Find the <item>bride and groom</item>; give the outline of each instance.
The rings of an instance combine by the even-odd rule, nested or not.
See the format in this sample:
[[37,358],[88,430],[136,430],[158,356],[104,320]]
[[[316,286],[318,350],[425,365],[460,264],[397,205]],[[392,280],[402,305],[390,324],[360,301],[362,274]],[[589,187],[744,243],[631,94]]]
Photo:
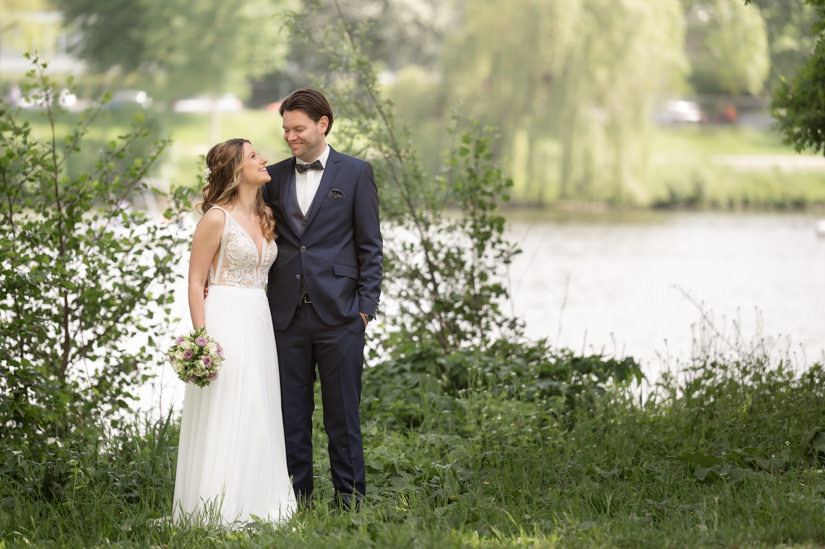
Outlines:
[[310,504],[313,490],[312,427],[316,366],[321,385],[323,416],[336,503],[344,509],[358,506],[365,493],[365,472],[359,414],[362,363],[366,327],[378,304],[382,274],[382,239],[379,225],[378,196],[370,164],[337,152],[325,143],[334,119],[331,107],[321,92],[307,88],[294,91],[281,105],[284,137],[294,156],[269,166],[246,139],[233,139],[216,145],[207,153],[208,181],[202,192],[204,214],[195,231],[191,249],[188,292],[193,327],[202,327],[223,346],[226,358],[217,379],[206,387],[186,386],[174,496],[174,516],[227,524],[256,518],[284,522],[300,504]]

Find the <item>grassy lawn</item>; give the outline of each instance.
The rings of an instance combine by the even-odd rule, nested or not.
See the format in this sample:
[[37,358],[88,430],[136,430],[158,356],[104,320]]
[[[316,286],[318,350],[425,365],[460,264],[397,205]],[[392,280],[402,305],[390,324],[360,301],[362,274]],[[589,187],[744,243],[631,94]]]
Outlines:
[[761,130],[739,126],[717,125],[683,125],[671,127],[660,127],[655,130],[651,144],[654,156],[696,156],[700,157],[712,155],[792,155],[796,154],[792,147],[782,144],[779,134],[770,130]]
[[149,425],[141,435],[137,429],[91,447],[54,449],[53,460],[31,460],[25,448],[6,456],[0,493],[0,547],[519,547],[821,547],[825,541],[825,476],[822,465],[825,368],[818,364],[798,373],[781,364],[769,365],[757,356],[698,359],[679,381],[666,375],[655,387],[641,391],[617,381],[616,373],[633,365],[549,352],[515,344],[489,354],[460,353],[444,359],[422,350],[367,370],[362,410],[368,481],[368,503],[359,514],[337,513],[327,504],[332,492],[319,410],[316,414],[315,436],[318,505],[300,513],[279,529],[258,522],[230,532],[212,527],[183,527],[169,523],[178,426]]
[[[649,205],[665,207],[705,207],[728,209],[799,209],[825,206],[825,165],[803,169],[797,167],[801,158],[791,147],[782,144],[776,132],[724,126],[712,127],[686,126],[657,130],[652,143],[653,153],[647,188]],[[815,162],[821,160],[818,156],[809,154]],[[771,157],[766,165],[760,158]]]

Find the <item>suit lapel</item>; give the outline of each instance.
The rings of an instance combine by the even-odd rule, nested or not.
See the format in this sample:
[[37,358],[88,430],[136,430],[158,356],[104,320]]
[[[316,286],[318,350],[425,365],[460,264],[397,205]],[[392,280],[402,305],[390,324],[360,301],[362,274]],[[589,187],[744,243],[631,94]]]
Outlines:
[[287,163],[287,167],[281,172],[279,180],[280,204],[282,217],[287,220],[292,231],[296,235],[300,234],[298,228],[289,212],[288,207],[290,200],[290,190],[295,186],[295,157],[291,162]]
[[330,152],[327,160],[327,164],[324,168],[322,177],[318,188],[309,210],[306,216],[306,223],[304,231],[306,231],[325,201],[339,168],[339,162],[338,153],[330,146]]

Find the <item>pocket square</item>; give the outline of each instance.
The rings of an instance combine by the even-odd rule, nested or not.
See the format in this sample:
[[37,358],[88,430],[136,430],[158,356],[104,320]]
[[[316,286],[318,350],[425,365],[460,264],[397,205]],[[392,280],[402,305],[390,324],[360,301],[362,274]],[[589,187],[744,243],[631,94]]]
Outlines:
[[327,198],[330,199],[337,199],[342,198],[345,196],[343,192],[340,189],[334,188],[328,192]]

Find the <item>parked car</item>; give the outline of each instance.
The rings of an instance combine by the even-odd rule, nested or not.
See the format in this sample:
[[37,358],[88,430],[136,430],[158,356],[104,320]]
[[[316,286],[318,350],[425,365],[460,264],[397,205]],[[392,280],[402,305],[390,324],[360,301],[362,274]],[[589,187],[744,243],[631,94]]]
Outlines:
[[221,112],[235,112],[243,110],[243,103],[234,94],[226,94],[218,98],[214,98],[204,95],[178,100],[173,105],[174,112],[191,113],[200,113],[216,111]]
[[679,99],[675,99],[666,101],[663,109],[657,118],[659,123],[666,124],[699,123],[702,121],[702,113],[698,103],[689,100]]
[[144,90],[118,90],[113,93],[110,101],[105,104],[103,108],[107,110],[118,110],[141,109],[146,109],[150,107],[152,103],[152,99]]

